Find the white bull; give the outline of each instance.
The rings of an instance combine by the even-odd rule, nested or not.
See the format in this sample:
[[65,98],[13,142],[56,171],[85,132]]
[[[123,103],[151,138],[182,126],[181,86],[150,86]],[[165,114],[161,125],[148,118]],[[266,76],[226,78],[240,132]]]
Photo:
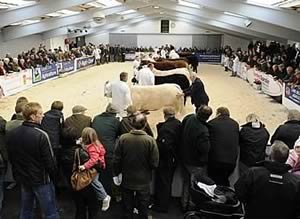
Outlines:
[[[184,96],[183,92],[180,87],[176,84],[160,84],[162,85],[144,86],[140,86],[136,85],[131,87],[131,93],[132,101],[133,105],[138,109],[136,110],[144,111],[148,110],[151,111],[160,109],[167,106],[171,106],[174,107],[176,112],[182,112],[184,105]],[[107,81],[104,86],[104,96],[108,97],[112,97],[110,87],[111,86],[109,81]]]
[[171,106],[174,107],[176,112],[182,112],[184,103],[184,96],[182,91],[180,87],[176,84],[160,84],[162,85],[146,86],[132,86],[131,89],[132,102],[135,107],[139,110],[144,111],[142,110],[147,110],[151,111],[160,109],[167,106]]

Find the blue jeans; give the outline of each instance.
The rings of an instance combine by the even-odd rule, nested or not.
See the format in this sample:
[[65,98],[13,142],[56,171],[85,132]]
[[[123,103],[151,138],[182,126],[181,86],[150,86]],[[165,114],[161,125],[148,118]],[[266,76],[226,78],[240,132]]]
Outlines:
[[94,189],[96,193],[97,199],[100,201],[104,200],[106,198],[107,194],[102,184],[99,180],[99,172],[94,179],[91,184],[92,184],[92,186]]
[[54,187],[52,183],[48,184],[47,184],[34,187],[27,187],[23,185],[22,186],[21,191],[22,201],[21,207],[21,211],[19,219],[33,219],[34,200],[38,201],[43,214],[45,219],[59,219],[59,215],[57,209],[55,197],[55,191]]

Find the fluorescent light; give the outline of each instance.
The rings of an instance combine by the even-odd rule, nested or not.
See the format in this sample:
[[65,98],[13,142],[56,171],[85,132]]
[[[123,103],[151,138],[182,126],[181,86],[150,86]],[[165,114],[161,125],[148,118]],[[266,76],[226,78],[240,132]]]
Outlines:
[[189,7],[198,8],[202,8],[202,6],[200,5],[185,1],[181,0],[178,0],[178,4]]
[[267,5],[271,6],[276,4],[282,1],[283,0],[247,0],[248,3],[251,3],[261,5]]
[[116,14],[123,15],[124,15],[137,12],[136,10],[130,9],[131,10],[127,10]]
[[81,13],[77,11],[73,11],[65,9],[64,10],[60,10],[52,13],[46,14],[47,16],[54,17],[64,17],[73,15]]
[[159,9],[161,7],[157,6],[153,6],[154,9]]
[[224,14],[231,16],[237,17],[240,18],[246,18],[246,17],[241,15],[229,12],[225,11]]
[[25,25],[32,24],[40,22],[40,20],[25,20],[21,22],[17,22],[10,25],[14,26],[21,25]]
[[85,4],[91,6],[98,8],[100,8],[104,6],[100,3],[96,1],[94,2],[92,2]]
[[32,4],[36,3],[36,1],[32,1],[16,0],[1,0],[0,3],[0,9],[5,9],[17,7],[29,5],[33,5]]
[[105,8],[106,8],[117,6],[122,5],[121,3],[115,0],[97,0],[97,2],[105,6]]

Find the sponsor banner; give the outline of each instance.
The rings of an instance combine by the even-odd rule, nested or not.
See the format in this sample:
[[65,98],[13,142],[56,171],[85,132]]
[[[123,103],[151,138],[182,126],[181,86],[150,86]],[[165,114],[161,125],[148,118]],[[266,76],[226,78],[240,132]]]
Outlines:
[[136,53],[126,53],[125,56],[125,61],[133,61],[135,59],[136,55]]
[[221,63],[222,55],[217,55],[201,54],[197,53],[196,55],[198,59],[198,62],[211,63]]
[[275,80],[274,79],[272,75],[267,74],[263,73],[261,76],[262,91],[266,94],[270,96],[275,97],[282,96],[283,91],[283,87],[281,83]]
[[0,77],[0,96],[9,96],[17,93],[26,89],[27,89],[32,86],[32,71],[31,69],[27,69],[19,72],[10,73],[9,75]]
[[47,80],[51,78],[57,77],[58,75],[57,67],[56,64],[51,64],[44,67],[38,67],[34,69],[33,68],[32,77],[32,81],[34,84],[40,82]]
[[75,61],[73,60],[69,60],[71,61],[65,61],[57,63],[58,72],[61,74],[66,73],[71,73],[75,71]]
[[300,89],[296,87],[290,86],[292,85],[285,84],[285,94],[284,94],[287,99],[291,100],[291,101],[299,106],[300,104]]
[[79,58],[75,59],[75,66],[76,64],[75,68],[76,70],[87,67],[88,66],[95,64],[95,58],[96,57],[93,56],[89,57]]

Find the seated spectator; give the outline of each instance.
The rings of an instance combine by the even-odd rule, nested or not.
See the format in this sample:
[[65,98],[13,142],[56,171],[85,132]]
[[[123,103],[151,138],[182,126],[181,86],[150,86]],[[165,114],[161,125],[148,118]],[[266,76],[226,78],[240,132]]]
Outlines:
[[300,194],[300,178],[288,172],[291,167],[285,163],[289,155],[289,149],[282,141],[275,141],[271,148],[271,153],[270,157],[271,161],[264,161],[251,168],[244,174],[240,178],[235,185],[236,196],[245,204],[245,219],[264,219],[268,218],[277,219],[291,219],[300,218],[299,204]]
[[92,118],[86,115],[85,114],[86,110],[88,109],[83,106],[79,105],[77,105],[72,108],[72,115],[65,120],[65,128],[70,127],[75,129],[77,134],[76,133],[76,138],[79,139],[84,128],[86,127],[90,127]]
[[208,172],[208,176],[218,185],[229,186],[229,177],[233,172],[236,166],[239,148],[239,124],[234,120],[230,117],[230,113],[228,109],[224,107],[219,107],[216,112],[216,118],[212,119],[208,124],[209,129],[210,147],[209,155]]
[[278,65],[276,64],[275,63],[272,67],[272,68],[268,73],[274,76],[278,75],[279,71]]
[[[120,129],[121,135],[129,132],[134,129],[133,125],[132,123],[135,116],[138,112],[136,108],[137,107],[130,105],[132,106],[128,106],[126,110],[128,115],[121,120]],[[153,137],[154,136],[152,131],[150,127],[148,122],[146,122],[146,126],[143,129],[147,134]]]
[[278,67],[279,70],[277,75],[275,75],[276,79],[281,80],[281,81],[286,77],[287,73],[286,73],[284,64],[280,64]]
[[299,86],[300,84],[300,69],[296,69],[295,72],[295,74],[289,79],[288,84],[292,85],[293,86]]
[[20,70],[20,68],[18,64],[18,59],[17,58],[13,58],[13,61],[11,62],[10,63],[11,68],[13,72],[19,72]]
[[19,60],[18,64],[21,69],[24,70],[28,68],[29,68],[27,64],[26,64],[24,59],[23,58],[19,59]]
[[294,145],[294,149],[290,150],[289,156],[287,161],[286,163],[290,165],[292,167],[291,172],[295,174],[300,176],[300,136],[295,143]]
[[270,136],[267,130],[264,125],[260,121],[257,115],[253,114],[249,114],[246,118],[247,123],[241,126],[239,138],[240,150],[240,169],[242,173],[250,167],[254,166],[259,161],[265,160],[265,152],[268,141]]
[[4,62],[2,61],[0,61],[0,76],[5,76],[7,73],[6,69],[4,67]]
[[273,135],[271,139],[271,143],[273,144],[275,140],[279,140],[284,142],[290,149],[293,149],[295,141],[297,140],[300,135],[300,112],[297,110],[289,110],[288,115],[287,121],[283,124],[278,127]]
[[283,82],[289,82],[291,78],[292,78],[294,74],[294,70],[293,67],[289,66],[286,68],[286,73],[287,73],[285,77],[283,78]]
[[5,58],[3,59],[4,61],[4,69],[5,69],[7,73],[9,73],[13,72],[12,67],[11,67],[9,58]]

